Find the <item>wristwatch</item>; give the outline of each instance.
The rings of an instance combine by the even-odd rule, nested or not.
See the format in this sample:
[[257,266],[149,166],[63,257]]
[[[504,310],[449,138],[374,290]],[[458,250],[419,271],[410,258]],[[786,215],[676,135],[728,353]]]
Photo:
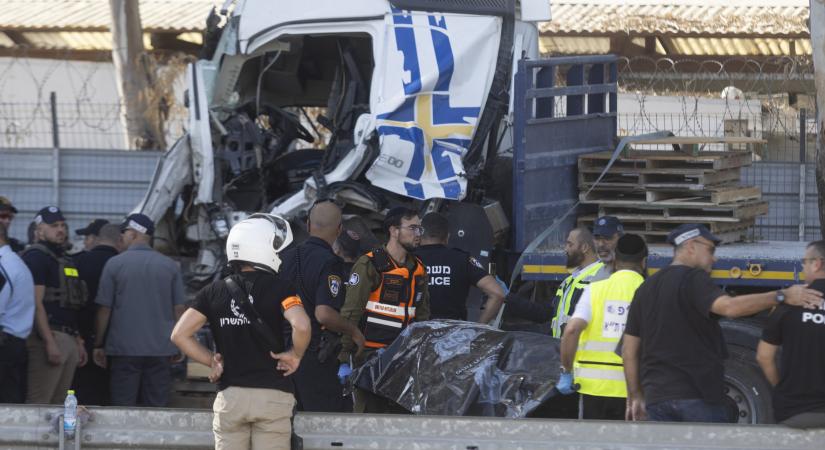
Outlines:
[[784,290],[779,290],[777,291],[776,292],[776,301],[781,304],[784,303],[784,302],[786,298],[784,292]]

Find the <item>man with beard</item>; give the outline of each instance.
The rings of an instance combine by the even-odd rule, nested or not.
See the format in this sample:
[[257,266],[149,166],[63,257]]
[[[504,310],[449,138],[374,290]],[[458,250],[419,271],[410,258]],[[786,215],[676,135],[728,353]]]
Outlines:
[[552,333],[554,337],[561,338],[565,326],[575,308],[584,289],[595,277],[599,273],[604,264],[598,260],[593,235],[584,226],[570,231],[565,242],[566,266],[572,272],[558,287],[550,307],[545,303],[537,303],[529,299],[521,298],[512,293],[507,295],[505,302],[509,314],[538,323],[551,322]]
[[[361,365],[376,351],[389,345],[410,323],[429,319],[430,313],[426,271],[422,262],[411,253],[420,243],[423,232],[420,219],[414,210],[398,207],[390,210],[384,219],[384,230],[389,237],[387,244],[360,257],[354,265],[350,277],[341,316],[360,328],[365,338],[364,351],[356,354],[356,345],[349,336],[343,335],[340,357],[339,377],[343,384],[352,372],[352,365]],[[383,398],[358,388],[355,400],[355,412],[368,413],[405,412],[402,408]]]
[[35,287],[35,313],[34,330],[27,342],[29,357],[27,403],[40,404],[62,404],[77,367],[87,364],[87,355],[83,341],[79,334],[78,316],[88,300],[85,282],[79,276],[79,272],[72,259],[64,253],[67,236],[65,219],[58,207],[50,206],[40,210],[35,218],[35,242],[23,252],[22,259],[30,269]]
[[624,229],[622,224],[617,217],[609,216],[604,216],[596,219],[593,226],[593,235],[597,253],[599,259],[603,264],[599,271],[591,280],[591,282],[600,281],[606,279],[612,274],[615,251],[619,239],[624,233]]

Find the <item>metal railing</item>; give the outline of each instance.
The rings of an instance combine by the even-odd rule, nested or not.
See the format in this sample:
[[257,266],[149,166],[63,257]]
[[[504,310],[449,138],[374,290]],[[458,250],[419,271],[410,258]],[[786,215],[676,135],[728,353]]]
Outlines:
[[[683,448],[702,449],[742,448],[753,449],[820,449],[825,438],[825,429],[805,431],[770,425],[753,425],[595,421],[426,416],[299,413],[294,420],[294,430],[304,450],[323,449],[458,449],[493,450],[565,448],[574,449]],[[67,449],[79,442],[79,448],[116,449],[120,448],[177,450],[214,448],[214,441],[211,429],[212,412],[207,410],[181,410],[146,408],[90,408],[91,417],[76,436],[77,441],[65,442]],[[55,448],[59,447],[58,416],[62,410],[61,406],[1,405],[0,410],[0,448],[11,450],[41,448]]]

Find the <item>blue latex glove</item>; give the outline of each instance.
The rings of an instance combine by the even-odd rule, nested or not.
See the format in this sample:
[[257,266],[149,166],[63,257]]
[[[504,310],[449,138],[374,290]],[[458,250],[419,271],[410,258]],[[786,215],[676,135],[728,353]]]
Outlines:
[[564,373],[560,375],[559,380],[556,385],[556,389],[563,395],[569,395],[574,393],[575,391],[573,388],[573,374],[569,373]]
[[509,289],[506,283],[497,276],[496,275],[495,279],[499,285],[500,285],[504,292],[505,297],[510,293]]
[[339,381],[343,386],[345,384],[352,373],[352,369],[348,363],[342,363],[339,367],[337,374]]

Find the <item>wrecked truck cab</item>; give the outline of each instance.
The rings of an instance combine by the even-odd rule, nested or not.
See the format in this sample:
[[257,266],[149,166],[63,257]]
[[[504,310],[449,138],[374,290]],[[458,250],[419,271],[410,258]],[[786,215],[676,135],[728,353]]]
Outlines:
[[[187,68],[188,133],[163,160],[151,188],[139,208],[156,221],[165,221],[166,238],[181,256],[198,256],[189,273],[203,283],[218,273],[223,257],[222,241],[234,223],[257,211],[267,211],[300,223],[310,205],[318,198],[334,198],[346,212],[379,219],[382,212],[394,204],[416,204],[433,199],[462,201],[476,187],[473,183],[497,149],[493,145],[508,116],[514,56],[538,57],[537,29],[530,21],[549,20],[549,6],[543,1],[521,1],[517,11],[515,2],[401,1],[367,0],[345,5],[331,0],[278,3],[261,0],[237,1],[233,11],[221,17],[222,26],[208,29],[202,58]],[[189,160],[188,171],[173,170]],[[217,14],[209,19],[215,26]]]

